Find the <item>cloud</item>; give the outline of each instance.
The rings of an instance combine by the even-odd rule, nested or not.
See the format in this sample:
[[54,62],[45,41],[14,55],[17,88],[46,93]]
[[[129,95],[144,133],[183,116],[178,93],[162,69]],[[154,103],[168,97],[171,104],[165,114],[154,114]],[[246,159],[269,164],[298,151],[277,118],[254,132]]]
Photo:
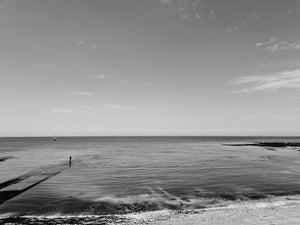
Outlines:
[[177,7],[178,6],[187,5],[195,6],[204,1],[202,0],[159,0],[160,3],[164,4],[175,3]]
[[126,79],[115,81],[114,84],[117,85],[128,83],[130,81],[131,81],[130,77],[129,79]]
[[89,77],[87,78],[96,79],[104,79],[109,76],[111,75],[107,74],[99,74],[93,75],[95,74],[91,74],[87,76]]
[[263,46],[270,45],[277,42],[279,39],[275,38],[276,37],[271,37],[270,39],[265,42],[257,43],[256,44],[257,47]]
[[195,18],[200,19],[198,18],[202,17],[202,14],[200,13],[196,13],[195,16]]
[[259,20],[259,17],[257,13],[255,12],[251,12],[249,15],[250,18],[252,18],[257,21]]
[[163,4],[167,4],[173,2],[173,0],[158,0]]
[[[76,43],[76,46],[81,49],[83,50],[84,49],[88,49],[93,50],[99,47],[99,44],[98,43],[87,38],[86,38],[82,40],[78,40]],[[105,45],[103,41],[102,42],[101,40],[100,45]]]
[[78,91],[80,92],[76,91],[71,92],[72,95],[83,96],[89,96],[93,94],[93,93],[85,91]]
[[238,30],[241,26],[242,28],[242,24],[236,25],[232,26],[234,25],[229,24],[225,31],[228,33],[233,33],[231,32]]
[[76,45],[79,46],[81,46],[85,44],[85,42],[81,40],[77,41]]
[[274,91],[282,89],[299,89],[300,91],[300,69],[296,69],[298,70],[284,71],[269,75],[252,76],[248,76],[240,77],[236,78],[230,82],[231,85],[240,86],[242,86],[242,88],[234,92],[243,92],[266,91]]
[[[149,81],[142,80],[137,78],[136,72],[134,68],[129,69],[123,68],[112,71],[98,74],[93,74],[85,75],[84,77],[85,79],[94,80],[105,80],[105,81],[108,85],[109,83],[115,86],[122,86],[120,85],[129,86],[152,86]],[[162,56],[162,57],[165,63],[169,63],[177,61],[179,59],[175,59],[169,58],[165,55]]]
[[215,13],[215,11],[214,10],[210,10],[209,13],[209,18],[210,20],[214,20],[216,18]]
[[93,49],[97,48],[98,46],[98,44],[94,42],[95,43],[92,43],[90,47]]
[[[200,4],[204,2],[202,1],[204,0],[159,0],[158,2],[163,5],[167,6],[170,12],[174,13],[176,15],[180,18],[185,20],[195,18],[197,21],[202,15],[200,11],[199,12]],[[215,19],[215,10],[211,10],[207,12],[208,16],[211,20]]]
[[300,50],[300,43],[298,42],[291,42],[291,43],[287,41],[282,41],[277,43],[273,45],[271,45],[266,47],[266,50],[268,50],[272,52],[274,52],[282,50]]
[[283,50],[300,50],[300,42],[299,40],[293,41],[288,41],[280,40],[274,37],[271,37],[270,39],[264,42],[262,42],[256,43],[256,47],[262,47],[267,50],[273,52],[277,52]]
[[189,15],[187,14],[183,14],[179,16],[184,19],[189,17]]

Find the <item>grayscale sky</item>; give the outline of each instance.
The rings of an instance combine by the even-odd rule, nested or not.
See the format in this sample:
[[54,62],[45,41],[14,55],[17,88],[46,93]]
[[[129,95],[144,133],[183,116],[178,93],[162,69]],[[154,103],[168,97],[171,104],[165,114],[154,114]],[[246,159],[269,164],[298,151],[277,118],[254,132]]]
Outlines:
[[0,7],[0,136],[65,135],[300,135],[300,0],[37,0],[0,0]]

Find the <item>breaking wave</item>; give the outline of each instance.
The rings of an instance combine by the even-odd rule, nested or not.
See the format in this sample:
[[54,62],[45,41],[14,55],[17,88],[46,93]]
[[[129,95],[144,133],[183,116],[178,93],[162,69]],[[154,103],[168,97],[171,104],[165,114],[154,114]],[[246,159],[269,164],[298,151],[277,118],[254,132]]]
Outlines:
[[179,197],[175,195],[170,193],[163,189],[159,187],[155,189],[150,189],[150,193],[137,195],[119,196],[108,196],[102,197],[95,199],[92,207],[93,211],[93,214],[100,215],[120,214],[124,214],[136,212],[142,212],[162,210],[187,210],[202,209],[214,206],[217,207],[227,205],[232,202],[254,200],[262,199],[271,197],[264,194],[251,193],[239,195],[229,194],[225,194],[223,193],[204,196],[192,196]]

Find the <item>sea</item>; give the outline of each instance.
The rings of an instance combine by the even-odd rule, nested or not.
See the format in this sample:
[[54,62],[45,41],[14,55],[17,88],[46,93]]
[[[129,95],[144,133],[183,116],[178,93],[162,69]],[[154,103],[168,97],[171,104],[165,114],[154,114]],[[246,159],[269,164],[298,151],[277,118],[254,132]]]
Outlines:
[[[268,148],[253,146],[230,146],[230,144],[239,144],[259,142],[300,142],[300,137],[194,137],[190,136],[174,137],[133,137],[57,137],[56,141],[51,137],[40,137],[0,138],[0,158],[7,159],[0,161],[0,184],[33,171],[43,171],[57,166],[63,168],[60,172],[0,205],[0,216],[5,217],[23,216],[25,218],[37,218],[76,217],[81,218],[95,216],[101,216],[104,225],[106,217],[108,222],[117,216],[125,216],[133,213],[140,214],[152,212],[156,213],[169,211],[178,212],[222,206],[234,202],[244,202],[262,199],[269,199],[281,196],[291,196],[300,194],[300,147]],[[73,157],[72,162],[69,166],[69,156]]]

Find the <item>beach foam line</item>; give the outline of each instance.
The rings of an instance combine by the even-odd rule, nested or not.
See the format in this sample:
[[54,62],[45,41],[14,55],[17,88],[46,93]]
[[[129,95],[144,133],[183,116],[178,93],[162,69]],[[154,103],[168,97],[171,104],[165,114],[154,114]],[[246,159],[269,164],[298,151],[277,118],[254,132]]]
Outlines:
[[[19,217],[26,218],[52,219],[61,218],[100,218],[113,216],[126,218],[131,219],[143,219],[157,217],[168,217],[172,215],[185,214],[200,214],[208,212],[223,211],[233,210],[256,209],[276,208],[300,206],[300,195],[295,195],[291,196],[274,197],[269,199],[257,200],[245,201],[235,202],[231,202],[226,205],[218,206],[213,206],[201,209],[174,210],[166,209],[158,210],[154,211],[140,212],[134,212],[126,214],[101,215],[87,214],[78,214],[74,215],[57,213],[50,215],[23,215]],[[10,217],[15,215],[7,213],[8,214],[0,214],[0,219]]]
[[0,224],[20,224],[24,225],[29,224],[54,224],[85,225],[89,224],[126,225],[205,225],[219,224],[226,225],[235,225],[239,224],[248,225],[258,224],[262,225],[277,224],[292,225],[299,224],[300,220],[299,210],[300,210],[300,196],[291,196],[289,197],[272,199],[271,201],[261,201],[245,202],[219,207],[214,207],[198,210],[164,210],[140,213],[133,213],[125,215],[59,215],[59,214],[44,216],[33,216],[35,215],[15,217],[0,218]]
[[266,200],[267,199],[260,200],[244,201],[236,203],[232,202],[228,205],[208,207],[203,209],[179,210],[173,211],[175,210],[162,210],[150,212],[129,213],[121,216],[124,216],[128,218],[145,220],[150,219],[150,220],[157,219],[166,219],[179,214],[200,214],[210,212],[224,211],[233,210],[243,211],[244,210],[249,210],[273,208],[291,207],[300,206],[300,195],[296,195],[294,196],[276,197]]

